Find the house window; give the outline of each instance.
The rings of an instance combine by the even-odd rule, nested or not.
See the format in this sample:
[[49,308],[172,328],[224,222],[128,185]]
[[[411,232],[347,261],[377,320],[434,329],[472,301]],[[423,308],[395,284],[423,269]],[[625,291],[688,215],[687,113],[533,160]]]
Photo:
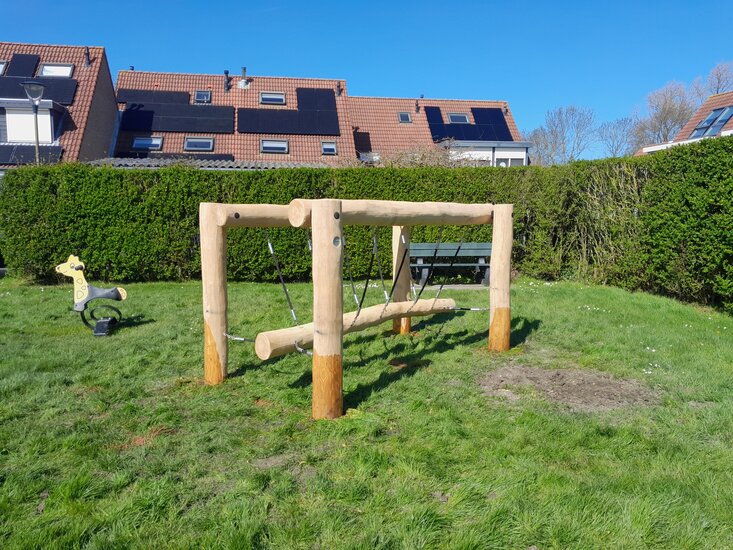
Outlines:
[[184,151],[199,151],[210,152],[214,150],[214,138],[202,137],[186,137],[184,141]]
[[398,119],[400,123],[410,123],[412,122],[411,115],[409,112],[399,112],[398,115]]
[[322,155],[337,155],[336,142],[332,141],[321,141],[322,151]]
[[207,104],[211,103],[211,90],[196,90],[194,96],[194,103],[201,104]]
[[289,154],[289,146],[287,140],[277,140],[262,139],[260,142],[260,152],[264,153]]
[[153,151],[162,149],[162,145],[163,137],[134,137],[132,145],[132,149],[139,150],[144,150]]
[[50,109],[38,109],[37,121],[34,118],[33,112],[30,108],[16,109],[6,108],[4,118],[6,138],[7,142],[16,143],[35,143],[36,138],[35,133],[37,123],[38,132],[38,141],[42,144],[49,144],[53,142],[55,138],[54,133],[54,121]]
[[5,61],[0,61],[0,76],[2,76],[4,72],[7,62]]
[[281,92],[260,92],[260,104],[282,105],[286,105],[286,98],[285,93]]
[[470,123],[468,115],[465,113],[448,113],[449,123],[460,124],[468,124]]
[[715,136],[722,128],[733,116],[733,106],[714,109],[695,129],[691,134],[689,139],[693,139],[708,136]]
[[38,72],[38,76],[45,77],[60,77],[71,78],[73,71],[73,64],[42,63]]

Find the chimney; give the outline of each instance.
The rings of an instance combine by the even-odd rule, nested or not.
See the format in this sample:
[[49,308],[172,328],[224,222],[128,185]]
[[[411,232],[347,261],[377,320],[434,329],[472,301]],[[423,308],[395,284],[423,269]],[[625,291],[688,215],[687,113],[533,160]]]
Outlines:
[[91,62],[90,55],[89,47],[85,47],[84,50],[84,66],[87,67],[91,66]]
[[241,71],[243,81],[244,79],[245,81],[247,77],[246,76],[247,69],[246,66],[242,66]]
[[341,96],[343,92],[342,84],[341,81],[338,81],[336,91],[337,96]]
[[229,72],[228,70],[224,70],[224,78],[225,76],[224,83],[224,90],[225,92],[229,92],[231,86],[230,85],[231,80],[229,76]]

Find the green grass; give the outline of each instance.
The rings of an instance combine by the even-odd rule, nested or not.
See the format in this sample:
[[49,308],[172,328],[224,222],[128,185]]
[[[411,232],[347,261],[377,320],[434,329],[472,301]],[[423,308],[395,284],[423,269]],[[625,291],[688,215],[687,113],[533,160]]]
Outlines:
[[[199,284],[133,284],[122,307],[130,323],[110,338],[94,338],[71,311],[71,287],[28,286],[0,278],[0,547],[156,548],[528,548],[733,548],[733,318],[662,298],[610,288],[519,280],[513,288],[514,350],[500,356],[485,352],[486,312],[440,317],[416,322],[417,336],[396,338],[385,334],[385,326],[345,337],[345,417],[334,422],[310,420],[310,358],[298,354],[265,363],[257,361],[250,344],[231,344],[229,380],[219,387],[202,386],[202,327]],[[526,391],[514,402],[484,396],[477,382],[485,373],[509,364],[539,367],[595,369],[647,384],[660,392],[659,405],[577,414]],[[230,285],[231,331],[252,337],[260,330],[289,326],[291,320],[279,287],[267,284]],[[291,285],[295,306],[303,321],[310,320],[310,286]],[[443,291],[464,305],[486,306],[487,291]]]

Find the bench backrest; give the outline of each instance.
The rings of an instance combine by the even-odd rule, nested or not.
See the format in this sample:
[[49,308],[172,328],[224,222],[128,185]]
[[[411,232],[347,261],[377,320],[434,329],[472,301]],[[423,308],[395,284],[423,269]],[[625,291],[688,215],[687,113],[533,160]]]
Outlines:
[[[461,246],[456,257],[468,257],[473,256],[478,257],[491,256],[492,243],[483,243],[465,242]],[[435,255],[436,243],[420,243],[410,242],[410,257],[426,257]],[[440,243],[438,246],[438,252],[437,257],[450,257],[455,256],[460,243]]]

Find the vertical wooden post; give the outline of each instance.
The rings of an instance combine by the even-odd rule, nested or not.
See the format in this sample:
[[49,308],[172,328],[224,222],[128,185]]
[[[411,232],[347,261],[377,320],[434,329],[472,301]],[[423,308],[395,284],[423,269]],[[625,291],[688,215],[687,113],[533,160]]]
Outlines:
[[[409,249],[411,236],[411,226],[393,226],[392,237],[392,254],[393,282],[394,288],[392,302],[402,302],[411,300],[410,291],[410,287],[411,279]],[[393,332],[402,335],[409,334],[411,330],[411,321],[410,317],[404,317],[393,320]]]
[[227,330],[226,250],[226,228],[218,224],[218,205],[211,203],[200,203],[199,213],[204,323],[204,379],[207,384],[221,384],[227,375],[228,343],[225,334]]
[[511,255],[513,236],[513,204],[502,204],[494,206],[493,221],[492,252],[490,263],[490,322],[488,344],[490,351],[507,351],[510,347],[511,317],[510,296],[511,264]]
[[314,301],[313,302],[313,318],[314,330],[312,368],[312,414],[314,419],[333,419],[341,416],[343,412],[342,338],[343,334],[343,299],[342,276],[343,248],[341,205],[341,200],[323,199],[313,201],[311,214],[313,238],[312,251]]

